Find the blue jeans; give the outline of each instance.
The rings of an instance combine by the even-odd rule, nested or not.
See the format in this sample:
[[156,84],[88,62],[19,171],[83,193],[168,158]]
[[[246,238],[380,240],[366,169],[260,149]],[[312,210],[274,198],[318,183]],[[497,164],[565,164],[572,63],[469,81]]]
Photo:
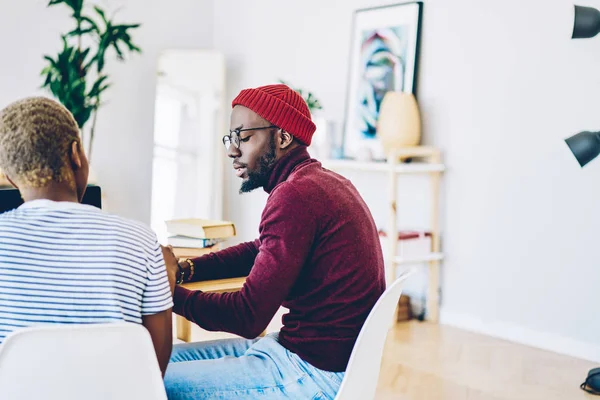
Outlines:
[[314,367],[283,347],[278,341],[278,333],[256,340],[232,339],[175,345],[164,380],[169,400],[199,399],[334,399],[343,379],[344,374],[320,370]]

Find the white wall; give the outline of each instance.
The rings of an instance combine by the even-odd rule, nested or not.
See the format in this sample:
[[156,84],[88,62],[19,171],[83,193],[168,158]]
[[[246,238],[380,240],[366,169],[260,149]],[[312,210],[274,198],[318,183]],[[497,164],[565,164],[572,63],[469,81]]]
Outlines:
[[[447,259],[443,266],[443,317],[446,322],[514,340],[600,361],[600,325],[594,305],[600,303],[597,233],[600,215],[595,206],[600,199],[600,160],[581,171],[561,139],[582,129],[600,129],[597,94],[600,88],[600,40],[569,41],[572,22],[571,0],[484,1],[480,0],[430,0],[425,2],[418,95],[424,119],[425,143],[442,147],[448,168],[443,199],[443,241]],[[274,82],[278,77],[314,91],[323,101],[326,116],[341,125],[343,119],[352,13],[354,9],[384,4],[373,0],[288,1],[266,0],[243,1],[221,0],[215,3],[214,45],[225,52],[229,62],[229,99],[241,88]],[[265,194],[237,195],[239,183],[229,171],[227,215],[239,226],[240,240],[254,238]],[[379,178],[352,177],[375,210],[386,208],[377,195]],[[425,219],[422,210],[405,212],[404,226]],[[414,181],[404,188],[413,192],[423,189],[422,182]],[[600,0],[586,2],[600,7]]]
[[[600,326],[594,306],[600,302],[598,256],[595,240],[600,218],[596,205],[600,199],[600,160],[580,171],[561,139],[582,129],[600,129],[597,95],[600,88],[600,39],[569,41],[571,0],[453,0],[429,0],[425,2],[418,95],[424,119],[425,143],[442,147],[447,165],[443,205],[443,245],[448,258],[443,266],[443,319],[448,323],[600,361]],[[163,48],[214,47],[225,52],[228,60],[228,100],[242,88],[270,83],[280,78],[315,91],[326,108],[324,114],[340,127],[343,120],[352,14],[354,9],[385,4],[374,0],[285,1],[269,0],[176,0],[169,2],[154,0],[103,0],[112,10],[122,6],[121,18],[145,23],[135,36],[145,53],[124,64],[110,64],[114,86],[100,117],[93,163],[112,212],[149,222],[153,116],[156,59]],[[0,107],[15,99],[35,93],[41,83],[42,54],[58,50],[60,33],[69,28],[65,9],[45,9],[46,0],[11,1],[10,12],[0,13]],[[226,216],[237,223],[240,241],[254,238],[266,196],[259,192],[239,197],[237,182],[227,165]],[[416,194],[428,187],[416,178],[402,184],[402,221],[404,226],[427,225],[427,218]],[[352,177],[369,202],[379,223],[385,218],[378,190],[386,178],[356,175]],[[587,0],[587,4],[600,7],[600,0]]]
[[[157,58],[162,50],[170,48],[198,48],[211,47],[213,30],[213,3],[209,0],[173,0],[169,2],[158,0],[99,0],[98,3],[113,11],[119,9],[117,16],[122,22],[142,22],[142,26],[134,35],[135,42],[143,49],[143,54],[134,56],[124,64],[109,59],[107,66],[113,86],[108,92],[105,107],[100,110],[92,163],[105,194],[105,205],[109,211],[148,223],[150,219],[150,207],[154,100]],[[0,13],[0,48],[2,52],[0,67],[0,108],[21,97],[42,93],[38,90],[43,80],[39,74],[44,65],[42,54],[54,54],[60,47],[60,34],[72,29],[67,7],[46,8],[47,0],[6,0],[2,3],[4,11]]]

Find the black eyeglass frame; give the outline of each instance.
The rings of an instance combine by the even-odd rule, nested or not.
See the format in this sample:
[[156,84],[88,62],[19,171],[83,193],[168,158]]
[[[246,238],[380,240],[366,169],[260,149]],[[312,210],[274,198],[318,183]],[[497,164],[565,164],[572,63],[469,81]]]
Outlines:
[[[278,129],[280,128],[274,125],[265,127],[247,128],[242,128],[244,129],[239,128],[234,130],[230,130],[230,134],[223,136],[222,141],[227,150],[230,146],[232,143],[239,150],[241,143],[240,133],[246,131],[250,131],[270,129],[274,128]],[[235,133],[235,136],[232,135]]]

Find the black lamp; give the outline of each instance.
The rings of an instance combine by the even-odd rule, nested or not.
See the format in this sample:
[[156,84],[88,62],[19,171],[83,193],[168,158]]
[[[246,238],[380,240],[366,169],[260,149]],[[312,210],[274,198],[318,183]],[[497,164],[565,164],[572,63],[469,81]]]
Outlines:
[[576,134],[570,137],[565,140],[571,151],[579,163],[582,168],[584,166],[595,158],[600,154],[600,132],[593,132],[585,131]]
[[[570,149],[582,168],[600,154],[600,132],[591,132],[585,131],[576,134],[565,140]],[[573,28],[572,39],[591,38],[600,33],[600,11],[594,8],[574,5],[574,24]]]
[[[575,134],[565,140],[581,167],[586,165],[600,154],[600,132],[593,132],[586,131]],[[574,27],[573,28],[572,39],[587,38],[591,38],[600,33],[600,11],[596,9],[588,7],[584,7],[575,5]],[[579,386],[585,391],[592,394],[600,394],[600,368],[596,368],[589,371],[587,379]]]
[[591,38],[597,35],[600,31],[600,11],[590,7],[577,6],[575,6],[575,14],[572,38],[574,39],[581,38]]

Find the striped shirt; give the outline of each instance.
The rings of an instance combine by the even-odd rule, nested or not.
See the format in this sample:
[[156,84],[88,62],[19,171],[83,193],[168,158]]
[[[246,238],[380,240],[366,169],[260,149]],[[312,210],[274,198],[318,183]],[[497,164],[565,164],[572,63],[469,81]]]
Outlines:
[[36,200],[25,203],[19,208],[0,215],[0,344],[11,331],[19,328],[40,324],[80,324],[122,321],[141,323],[144,315],[156,314],[172,307],[172,299],[161,249],[154,233],[142,224],[111,215],[91,206],[68,202],[55,202],[47,200]]

